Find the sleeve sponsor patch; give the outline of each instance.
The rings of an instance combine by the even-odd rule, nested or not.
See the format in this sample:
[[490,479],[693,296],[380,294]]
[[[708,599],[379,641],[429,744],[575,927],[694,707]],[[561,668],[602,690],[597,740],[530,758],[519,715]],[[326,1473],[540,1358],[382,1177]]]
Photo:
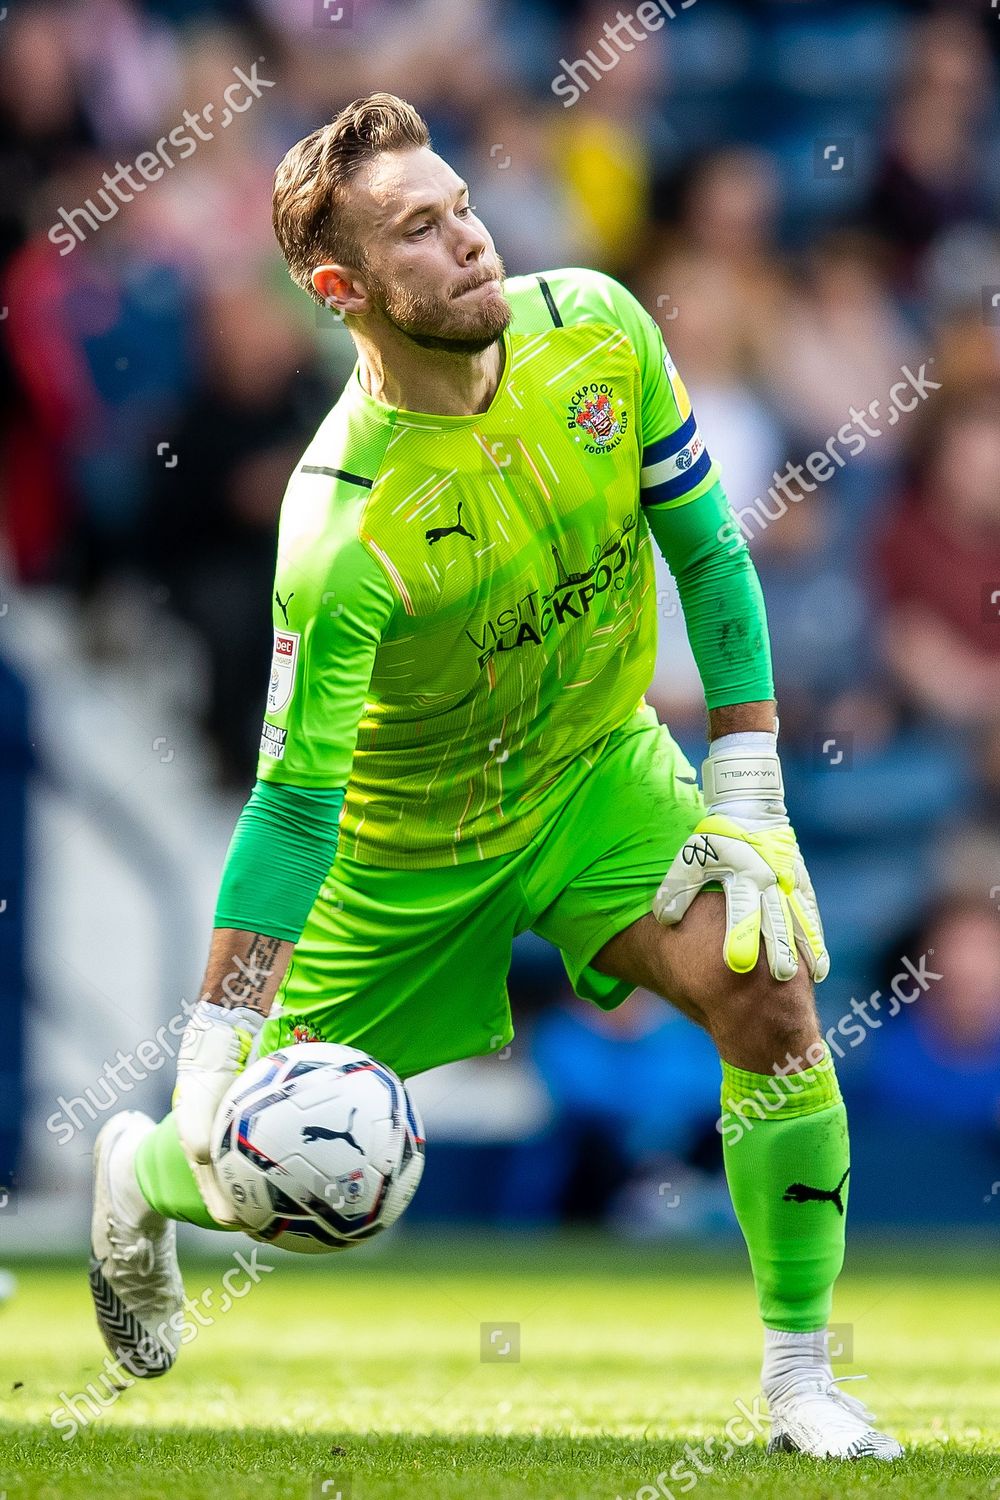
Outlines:
[[692,409],[691,401],[685,385],[669,353],[665,350],[663,363],[678,409],[682,418],[689,418]]
[[260,753],[280,761],[284,756],[287,733],[286,729],[271,725],[265,720],[263,724],[260,745]]
[[300,633],[286,631],[275,628],[271,671],[267,699],[267,713],[279,713],[288,704],[293,692],[300,637]]

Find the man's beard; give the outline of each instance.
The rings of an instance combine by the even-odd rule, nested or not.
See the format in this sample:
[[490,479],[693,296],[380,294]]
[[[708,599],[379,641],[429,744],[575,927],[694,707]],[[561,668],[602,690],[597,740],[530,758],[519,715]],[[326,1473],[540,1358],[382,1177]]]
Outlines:
[[[366,268],[364,275],[375,310],[388,323],[420,348],[460,354],[471,354],[484,351],[498,341],[511,320],[512,310],[504,297],[490,296],[476,310],[463,308],[463,300],[423,294],[386,282]],[[497,256],[497,280],[503,282],[505,269]]]

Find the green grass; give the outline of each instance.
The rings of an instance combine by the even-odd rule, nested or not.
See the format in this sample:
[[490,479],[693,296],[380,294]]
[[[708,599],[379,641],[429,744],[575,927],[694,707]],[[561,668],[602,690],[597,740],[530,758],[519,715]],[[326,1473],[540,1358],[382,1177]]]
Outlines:
[[[735,1417],[737,1399],[753,1406],[760,1344],[749,1280],[740,1256],[619,1247],[599,1239],[440,1241],[412,1235],[315,1262],[264,1252],[279,1267],[181,1351],[176,1369],[164,1379],[135,1385],[69,1442],[51,1424],[52,1409],[101,1375],[103,1350],[94,1328],[83,1267],[16,1266],[20,1294],[0,1312],[0,1496],[10,1500],[264,1500],[311,1500],[323,1477],[350,1482],[350,1500],[494,1500],[653,1500],[657,1476]],[[758,1440],[698,1480],[672,1484],[672,1494],[814,1500],[873,1495],[1000,1499],[1000,1263],[997,1251],[900,1253],[857,1252],[838,1289],[835,1319],[853,1326],[854,1362],[838,1364],[838,1373],[868,1372],[863,1395],[910,1450],[899,1466],[818,1464],[795,1457],[767,1459]],[[492,1364],[480,1360],[481,1323],[520,1323],[521,1360]],[[185,1267],[188,1295],[221,1297],[222,1263]]]

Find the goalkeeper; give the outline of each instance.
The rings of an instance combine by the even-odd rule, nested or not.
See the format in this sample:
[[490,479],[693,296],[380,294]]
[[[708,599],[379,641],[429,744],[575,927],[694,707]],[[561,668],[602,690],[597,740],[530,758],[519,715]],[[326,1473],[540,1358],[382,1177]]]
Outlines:
[[[577,994],[612,1009],[640,985],[666,998],[708,1030],[721,1054],[724,1166],[748,1248],[764,1327],[763,1385],[773,1419],[771,1446],[823,1456],[892,1458],[902,1451],[833,1380],[825,1342],[833,1285],[842,1265],[849,1166],[847,1124],[832,1060],[820,1037],[811,987],[829,968],[820,918],[784,805],[767,629],[758,581],[680,379],[654,322],[622,286],[593,270],[560,270],[509,279],[461,180],[431,149],[425,123],[404,100],[375,93],[290,149],[276,172],[273,223],[293,281],[343,316],[359,356],[351,378],[291,477],[282,509],[274,600],[274,645],[256,786],[237,824],[223,875],[203,993],[182,1040],[173,1112],[158,1125],[133,1111],[111,1119],[97,1140],[91,1283],[103,1335],[136,1376],[162,1374],[177,1352],[164,1328],[183,1297],[174,1244],[174,1220],[225,1228],[228,1212],[211,1176],[208,1135],[219,1100],[248,1057],[303,1037],[358,1045],[404,1076],[503,1046],[512,1035],[506,980],[514,935],[530,928],[558,945]],[[709,711],[710,746],[702,784],[645,699],[657,649],[653,540],[674,572]]]

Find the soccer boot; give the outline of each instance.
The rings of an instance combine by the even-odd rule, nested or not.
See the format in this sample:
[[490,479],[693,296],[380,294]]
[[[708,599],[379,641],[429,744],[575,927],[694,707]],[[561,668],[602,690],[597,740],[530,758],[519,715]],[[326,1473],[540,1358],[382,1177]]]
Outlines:
[[175,1361],[179,1330],[169,1325],[183,1309],[184,1291],[176,1258],[176,1225],[151,1209],[143,1212],[133,1167],[137,1146],[155,1124],[146,1114],[127,1110],[113,1116],[100,1131],[94,1145],[94,1196],[91,1235],[90,1284],[99,1328],[109,1350],[129,1373],[141,1379],[165,1374]]
[[873,1415],[860,1400],[840,1390],[840,1381],[867,1378],[863,1376],[833,1377],[829,1369],[799,1373],[773,1392],[764,1389],[771,1417],[771,1435],[767,1445],[767,1452],[799,1452],[812,1457],[851,1460],[870,1458],[891,1461],[902,1456],[904,1450],[896,1440],[875,1428]]

